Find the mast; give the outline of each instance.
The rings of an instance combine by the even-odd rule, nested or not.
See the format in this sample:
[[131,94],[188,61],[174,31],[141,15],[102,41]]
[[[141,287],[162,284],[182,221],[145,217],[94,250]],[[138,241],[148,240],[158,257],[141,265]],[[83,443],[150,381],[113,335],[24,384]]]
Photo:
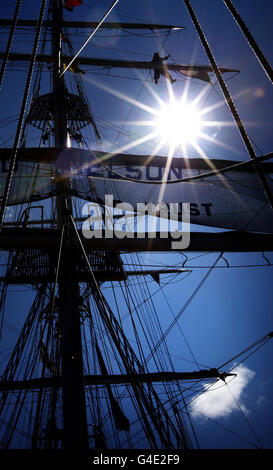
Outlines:
[[[63,246],[61,246],[61,258],[58,280],[61,323],[61,352],[63,399],[64,447],[68,449],[88,448],[88,438],[83,371],[79,297],[79,284],[75,279],[76,265],[77,261],[70,244],[70,232],[69,221],[72,214],[72,202],[69,193],[69,178],[61,176],[57,184],[57,194],[56,198],[58,227]],[[64,77],[60,78],[61,66],[61,36],[62,6],[61,2],[51,1],[52,13],[52,54],[59,59],[53,66],[53,89],[55,109],[54,118],[55,140],[55,147],[67,147],[67,125],[65,111],[65,82]]]

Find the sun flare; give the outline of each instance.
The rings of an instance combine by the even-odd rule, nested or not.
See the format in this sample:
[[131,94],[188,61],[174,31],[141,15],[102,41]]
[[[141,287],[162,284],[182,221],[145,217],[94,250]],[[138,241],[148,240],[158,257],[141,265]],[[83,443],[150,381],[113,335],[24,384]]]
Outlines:
[[[211,120],[211,114],[215,109],[223,107],[226,103],[222,99],[209,105],[207,103],[210,93],[211,87],[208,85],[192,98],[192,93],[189,93],[190,81],[184,88],[179,98],[175,95],[172,87],[167,82],[168,92],[168,98],[164,97],[165,102],[160,96],[148,83],[147,88],[153,99],[153,105],[132,98],[123,93],[92,79],[88,76],[88,82],[97,87],[140,110],[146,114],[144,119],[128,120],[120,122],[116,120],[116,124],[122,126],[115,143],[114,148],[109,143],[109,154],[104,155],[104,160],[108,160],[118,153],[120,153],[137,148],[145,144],[155,145],[153,150],[149,150],[150,155],[156,155],[163,147],[167,146],[168,158],[179,155],[187,158],[190,146],[201,158],[207,159],[206,145],[212,143],[217,146],[230,151],[237,152],[234,147],[218,138],[217,136],[222,127],[230,126],[234,126],[234,121]],[[127,140],[121,144],[117,142],[122,135],[125,124],[134,127],[134,137]],[[137,131],[137,127],[145,127],[144,135],[140,137]],[[128,117],[132,114],[130,110]],[[175,153],[177,149],[179,153]],[[149,117],[147,120],[147,113]]]
[[168,144],[176,147],[181,146],[195,142],[202,128],[202,123],[198,111],[191,105],[183,103],[175,103],[162,106],[158,113],[157,117],[154,123],[158,134],[163,144]]

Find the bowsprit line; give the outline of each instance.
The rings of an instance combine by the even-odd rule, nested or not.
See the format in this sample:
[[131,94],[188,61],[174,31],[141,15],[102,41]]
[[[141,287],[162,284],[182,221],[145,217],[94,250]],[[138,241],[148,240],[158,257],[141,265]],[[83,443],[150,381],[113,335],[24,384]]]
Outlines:
[[115,0],[111,6],[107,11],[97,26],[90,35],[79,50],[74,57],[66,67],[62,73],[61,72],[60,79],[64,74],[69,68],[75,60],[85,47],[87,44],[91,39],[99,28],[106,18],[107,17],[118,2],[120,0]]

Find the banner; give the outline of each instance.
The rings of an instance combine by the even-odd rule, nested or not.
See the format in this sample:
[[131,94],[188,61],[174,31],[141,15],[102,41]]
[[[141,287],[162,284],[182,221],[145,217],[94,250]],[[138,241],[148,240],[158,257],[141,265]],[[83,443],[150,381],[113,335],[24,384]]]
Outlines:
[[[139,157],[133,156],[130,162],[130,155],[126,155],[123,166],[121,156],[117,156],[118,164],[113,157],[103,161],[107,167],[103,167],[96,161],[82,168],[82,176],[75,176],[74,187],[85,199],[90,200],[96,195],[102,202],[105,194],[112,194],[115,202],[129,202],[135,209],[138,203],[177,203],[180,215],[182,215],[182,203],[190,203],[191,223],[228,229],[270,233],[273,233],[273,212],[268,202],[258,177],[252,165],[243,166],[219,175],[207,176],[192,182],[180,182],[180,180],[195,176],[202,176],[216,169],[223,168],[236,163],[231,161],[211,160],[206,162],[202,159],[173,159],[167,171],[168,164],[167,158],[163,157],[155,159],[143,156]],[[262,166],[268,175],[273,173],[273,167],[271,163],[264,163]],[[273,182],[269,179],[269,184],[273,192]],[[165,184],[159,184],[164,178],[168,182]],[[121,178],[128,178],[128,182]],[[86,177],[89,183],[89,192],[87,182]],[[139,182],[145,180],[145,184]]]
[[[112,154],[71,148],[53,148],[31,149],[24,148],[18,151],[18,162],[11,188],[9,204],[13,204],[45,199],[55,194],[55,183],[58,178],[71,178],[71,194],[87,201],[104,203],[105,194],[112,194],[114,203],[127,202],[135,208],[138,203],[177,203],[180,216],[182,213],[182,203],[190,203],[191,223],[201,225],[237,230],[269,233],[273,233],[273,214],[253,165],[249,163],[238,166],[239,162],[218,159],[186,158],[174,158],[170,161],[165,157],[146,155]],[[0,154],[0,196],[2,195],[8,167],[8,149],[4,149]],[[267,176],[268,182],[273,192],[273,182],[271,178],[273,171],[273,164],[268,161],[260,165]],[[223,173],[207,176],[214,170],[222,170],[233,165],[237,165]],[[193,181],[180,181],[197,175],[198,179]],[[161,184],[162,180],[166,180],[166,184]]]

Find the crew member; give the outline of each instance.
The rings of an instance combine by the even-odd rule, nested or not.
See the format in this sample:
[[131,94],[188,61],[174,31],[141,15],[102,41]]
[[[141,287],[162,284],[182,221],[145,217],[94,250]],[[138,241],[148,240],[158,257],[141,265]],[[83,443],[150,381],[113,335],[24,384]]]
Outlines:
[[172,78],[168,71],[166,65],[162,62],[166,60],[171,56],[169,54],[168,56],[161,58],[159,54],[160,53],[155,52],[153,56],[153,58],[152,62],[157,66],[154,70],[154,80],[155,84],[157,84],[161,74],[162,75],[163,75],[173,84],[176,80]]

